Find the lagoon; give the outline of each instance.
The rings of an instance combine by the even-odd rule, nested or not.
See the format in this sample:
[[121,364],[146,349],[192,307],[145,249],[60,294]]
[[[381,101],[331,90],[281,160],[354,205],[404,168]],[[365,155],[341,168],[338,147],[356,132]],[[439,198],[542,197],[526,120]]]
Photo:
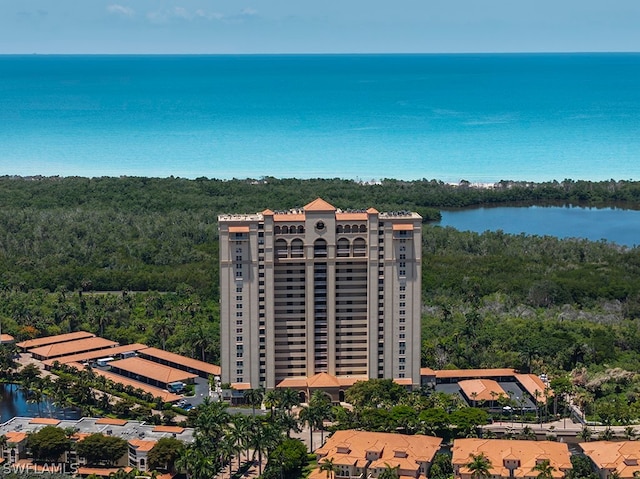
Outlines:
[[27,417],[52,417],[62,419],[71,419],[80,417],[79,411],[69,408],[60,408],[54,405],[51,400],[46,400],[39,404],[28,402],[25,392],[21,390],[19,385],[15,384],[0,384],[0,423],[3,423],[16,416]]
[[605,241],[631,247],[640,244],[640,211],[610,207],[604,208],[568,206],[511,206],[487,207],[449,211],[442,211],[442,219],[436,225],[445,227],[449,226],[462,231],[484,232],[501,230],[506,233],[545,236],[553,236],[561,238],[582,238],[594,241]]

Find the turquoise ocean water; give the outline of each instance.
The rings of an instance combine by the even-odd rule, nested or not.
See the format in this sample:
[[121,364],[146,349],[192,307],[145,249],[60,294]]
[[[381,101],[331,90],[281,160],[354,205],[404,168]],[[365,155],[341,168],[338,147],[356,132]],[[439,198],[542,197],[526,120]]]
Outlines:
[[541,181],[555,179],[640,179],[640,54],[538,54],[534,55],[357,55],[199,56],[0,56],[0,174],[84,176],[122,175],[236,178],[271,176],[284,177],[339,177],[365,180],[389,178],[489,182],[505,179]]

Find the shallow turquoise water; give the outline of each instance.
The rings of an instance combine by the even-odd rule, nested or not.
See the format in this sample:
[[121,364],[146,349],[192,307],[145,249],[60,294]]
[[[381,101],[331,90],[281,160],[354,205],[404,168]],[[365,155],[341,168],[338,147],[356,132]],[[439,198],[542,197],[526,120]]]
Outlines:
[[580,179],[640,179],[640,54],[542,54],[538,55],[374,55],[114,56],[0,56],[0,174],[108,176],[130,175],[233,178],[238,177],[337,177],[367,180],[389,177],[405,179],[434,178],[446,181],[470,181]]

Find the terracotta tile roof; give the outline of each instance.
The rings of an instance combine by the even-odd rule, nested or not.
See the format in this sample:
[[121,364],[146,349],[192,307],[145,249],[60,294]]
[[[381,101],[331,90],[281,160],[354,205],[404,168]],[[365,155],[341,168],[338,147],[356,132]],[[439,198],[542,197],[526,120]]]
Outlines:
[[436,371],[428,367],[424,367],[420,369],[420,375],[422,376],[431,377],[435,377],[436,375]]
[[137,451],[146,452],[150,451],[155,445],[156,441],[143,440],[137,439],[131,439],[128,441],[130,445],[134,447]]
[[469,478],[470,472],[466,466],[469,462],[471,454],[483,454],[492,464],[491,474],[495,476],[510,477],[510,471],[505,466],[504,459],[519,459],[520,465],[514,472],[513,477],[520,478],[530,478],[535,479],[538,473],[532,470],[539,460],[548,459],[551,466],[555,468],[553,478],[563,478],[566,471],[572,468],[569,451],[566,443],[551,441],[532,441],[516,440],[482,439],[469,438],[471,439],[455,439],[452,450],[452,461],[454,468],[458,467],[459,472],[458,477]]
[[137,357],[129,358],[111,362],[110,366],[130,373],[166,384],[173,382],[182,381],[190,379],[195,379],[198,375],[160,364]]
[[491,401],[496,399],[501,395],[508,397],[508,395],[504,389],[494,380],[482,379],[473,379],[469,380],[458,381],[458,385],[466,396],[473,401]]
[[61,422],[59,419],[51,418],[45,418],[35,417],[35,418],[30,419],[29,424],[34,424],[53,425],[57,425]]
[[[91,337],[72,341],[67,341],[60,343],[51,344],[28,350],[33,356],[37,356],[48,359],[79,353],[102,349],[106,350],[111,347],[118,346],[118,343],[99,337]],[[105,351],[105,355],[108,355],[108,351]]]
[[134,469],[132,467],[118,468],[103,468],[83,467],[79,467],[77,471],[78,474],[83,476],[94,475],[104,477],[108,477],[112,474],[118,473],[117,472],[122,469],[126,472],[130,472]]
[[640,463],[638,459],[640,456],[640,442],[630,441],[617,442],[605,441],[593,441],[579,444],[583,451],[592,461],[598,469],[607,469],[615,471],[619,474],[621,479],[630,479],[634,478],[634,472],[640,472]]
[[236,390],[247,390],[252,389],[250,383],[231,383],[232,388]]
[[392,226],[392,230],[395,231],[411,231],[415,228],[414,227],[413,223],[394,223]]
[[369,376],[334,376],[327,373],[319,373],[310,377],[292,377],[286,378],[276,385],[277,388],[318,388],[339,387],[343,386],[346,387],[351,386],[358,381],[367,381]]
[[336,376],[331,375],[323,372],[324,373],[319,373],[307,378],[307,384],[309,388],[320,388],[339,387],[340,385]]
[[502,368],[504,369],[495,368],[497,369],[475,369],[439,370],[435,371],[436,378],[480,378],[505,377],[514,376],[517,372],[513,369]]
[[369,379],[368,376],[364,375],[365,376],[338,376],[337,379],[341,387],[342,386],[351,386],[357,382],[360,381],[366,381]]
[[14,341],[15,339],[14,337],[8,334],[3,334],[5,333],[1,334],[0,335],[0,343],[9,343]]
[[283,214],[274,214],[274,222],[300,222],[304,221],[306,217],[305,216],[304,214],[285,213]]
[[265,209],[262,213],[263,216],[273,216],[275,214],[274,211],[273,211],[269,209]]
[[229,233],[248,233],[251,231],[250,230],[249,226],[229,226]]
[[170,433],[181,434],[184,432],[185,428],[178,426],[163,426],[159,425],[154,427],[152,431],[155,432],[163,432]]
[[531,374],[516,374],[515,378],[530,395],[535,398],[536,396],[536,391],[537,391],[541,401],[543,401],[548,393],[548,397],[553,397],[553,392],[538,376]]
[[[368,467],[384,467],[388,464],[393,466],[400,465],[400,474],[410,476],[417,477],[420,465],[417,461],[431,462],[439,449],[442,439],[423,435],[408,435],[350,430],[336,431],[326,442],[323,446],[314,452],[320,457],[319,463],[325,460],[332,460],[336,466],[361,467],[367,464],[367,451],[374,451],[381,456],[371,462]],[[401,451],[405,458],[395,454]]]
[[27,340],[16,344],[19,348],[27,349],[34,348],[46,345],[74,340],[87,338],[96,336],[93,334],[88,332],[82,331],[76,332],[63,334]]
[[52,366],[55,361],[64,364],[71,362],[82,362],[105,357],[105,353],[108,353],[108,356],[111,356],[131,351],[136,351],[147,348],[148,346],[138,343],[122,346],[116,346],[105,351],[101,350],[97,350],[84,353],[75,354],[49,359],[42,362],[46,366]]
[[[183,397],[139,381],[134,380],[120,375],[98,369],[91,370],[97,375],[105,377],[113,382],[122,384],[126,386],[129,385],[136,389],[140,389],[151,394],[154,398],[159,396],[165,402],[175,402],[181,399]],[[67,363],[67,366],[74,367],[79,370],[85,368],[79,363]]]
[[359,221],[366,220],[368,219],[368,215],[365,211],[365,213],[336,213],[336,220],[341,221]]
[[369,208],[365,211],[370,214],[378,214],[379,212],[378,210],[372,207]]
[[413,384],[412,379],[410,378],[394,378],[393,381],[394,382],[397,384],[402,385],[407,385],[409,386]]
[[148,356],[181,365],[187,368],[194,370],[201,371],[207,374],[217,376],[221,375],[221,370],[220,366],[194,359],[153,347],[149,347],[139,352],[143,356]]
[[21,442],[27,438],[27,434],[24,432],[13,431],[9,431],[5,434],[6,440],[7,438],[7,443],[14,443],[16,444]]
[[303,207],[304,211],[336,211],[336,208],[321,198],[318,198]]
[[288,377],[279,382],[276,386],[276,388],[300,388],[298,387],[307,388],[307,377]]
[[107,425],[112,425],[123,426],[127,424],[129,420],[123,419],[121,419],[104,417],[102,418],[96,419],[95,424],[102,425],[102,424]]

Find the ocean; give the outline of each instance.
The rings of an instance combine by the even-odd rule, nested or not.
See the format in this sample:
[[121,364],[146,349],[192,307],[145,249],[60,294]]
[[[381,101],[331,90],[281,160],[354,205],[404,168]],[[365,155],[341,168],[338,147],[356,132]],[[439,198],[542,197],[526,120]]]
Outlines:
[[499,180],[640,179],[640,54],[472,54],[466,55],[348,55],[60,56],[54,55],[0,56],[0,175],[119,176],[123,175],[192,178],[335,177],[366,181],[394,178],[491,183]]

